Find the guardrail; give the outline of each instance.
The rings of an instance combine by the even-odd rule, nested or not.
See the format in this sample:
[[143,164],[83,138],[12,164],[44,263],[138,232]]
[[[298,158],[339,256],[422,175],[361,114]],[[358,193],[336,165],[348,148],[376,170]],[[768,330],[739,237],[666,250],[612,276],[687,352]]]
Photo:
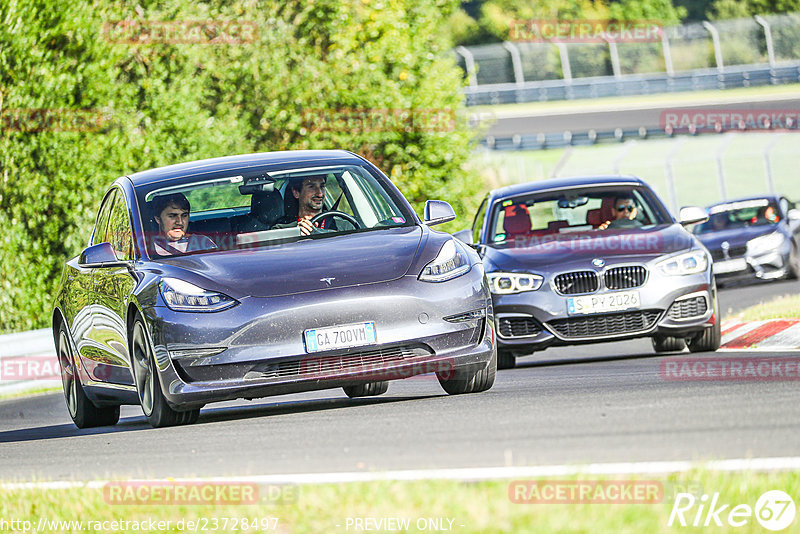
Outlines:
[[465,87],[466,105],[492,105],[557,100],[563,100],[678,92],[785,84],[800,82],[800,60],[771,67],[766,64],[725,67],[721,70],[714,68],[698,69],[685,72],[677,72],[671,75],[664,73],[576,78],[569,80],[550,80],[514,83],[491,84]]

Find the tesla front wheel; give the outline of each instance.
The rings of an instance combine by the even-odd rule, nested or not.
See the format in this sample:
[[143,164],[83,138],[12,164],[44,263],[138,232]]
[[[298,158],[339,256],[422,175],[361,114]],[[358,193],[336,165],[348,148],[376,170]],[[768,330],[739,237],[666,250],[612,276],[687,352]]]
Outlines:
[[491,388],[494,383],[498,366],[498,352],[493,350],[492,356],[488,364],[482,369],[475,371],[467,371],[456,369],[436,373],[437,377],[442,388],[450,395],[469,393],[476,393],[485,391]]
[[378,381],[352,386],[347,386],[343,388],[346,395],[351,398],[374,396],[380,395],[384,393],[388,390],[389,385],[389,381]]
[[75,356],[69,343],[66,328],[63,324],[59,327],[58,344],[58,356],[65,398],[70,417],[78,428],[85,428],[114,425],[118,422],[120,414],[120,406],[98,407],[93,404],[86,395],[81,384],[75,365]]
[[162,392],[151,345],[142,318],[136,317],[131,333],[131,362],[139,400],[144,414],[151,426],[156,428],[161,427],[196,423],[199,416],[199,409],[184,411],[176,411],[169,406]]

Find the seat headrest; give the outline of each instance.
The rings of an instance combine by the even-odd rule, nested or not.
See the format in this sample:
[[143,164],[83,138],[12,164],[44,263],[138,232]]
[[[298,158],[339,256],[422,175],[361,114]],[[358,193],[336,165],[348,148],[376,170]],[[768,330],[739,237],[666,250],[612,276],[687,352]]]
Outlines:
[[509,236],[525,234],[529,233],[531,229],[531,220],[526,206],[522,204],[515,204],[517,205],[508,206],[504,208],[505,213],[503,225],[505,233]]
[[254,193],[251,198],[251,215],[255,217],[264,224],[273,224],[284,215],[283,199],[279,191],[271,191],[269,192],[262,192]]

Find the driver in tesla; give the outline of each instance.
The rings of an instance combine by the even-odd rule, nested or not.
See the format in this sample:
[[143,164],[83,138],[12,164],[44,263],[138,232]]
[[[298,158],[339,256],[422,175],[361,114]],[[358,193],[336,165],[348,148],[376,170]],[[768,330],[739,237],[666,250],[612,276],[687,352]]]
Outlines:
[[328,219],[323,219],[315,223],[310,222],[312,219],[324,211],[324,204],[326,189],[326,185],[325,178],[318,176],[313,177],[303,178],[302,182],[298,180],[292,180],[289,186],[289,190],[298,202],[298,210],[297,221],[290,221],[274,225],[273,228],[285,228],[297,226],[300,230],[301,234],[305,236],[310,234],[315,230],[326,229]]

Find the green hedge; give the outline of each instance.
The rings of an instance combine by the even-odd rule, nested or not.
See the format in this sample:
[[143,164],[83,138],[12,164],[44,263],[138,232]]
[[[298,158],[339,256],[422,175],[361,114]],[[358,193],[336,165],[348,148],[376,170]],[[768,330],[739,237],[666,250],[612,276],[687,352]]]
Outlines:
[[[482,186],[466,166],[473,138],[463,119],[462,74],[453,61],[443,24],[458,5],[456,0],[319,1],[143,2],[136,7],[101,1],[84,6],[50,0],[0,3],[0,203],[0,332],[25,330],[49,325],[53,294],[63,262],[78,253],[87,241],[102,192],[117,176],[165,164],[237,153],[304,148],[345,148],[367,156],[389,174],[419,210],[428,197],[449,200],[460,215],[458,226],[466,226]],[[152,22],[231,21],[246,24],[253,37],[236,44],[174,43],[130,44],[119,39],[142,39],[144,32],[119,25],[114,21],[138,21],[152,27]],[[363,110],[378,110],[391,119],[380,127],[332,128],[329,119],[357,114]],[[453,124],[407,121],[392,114],[402,109],[416,109],[423,118],[441,112],[459,118]],[[199,41],[215,38],[204,25]]]

